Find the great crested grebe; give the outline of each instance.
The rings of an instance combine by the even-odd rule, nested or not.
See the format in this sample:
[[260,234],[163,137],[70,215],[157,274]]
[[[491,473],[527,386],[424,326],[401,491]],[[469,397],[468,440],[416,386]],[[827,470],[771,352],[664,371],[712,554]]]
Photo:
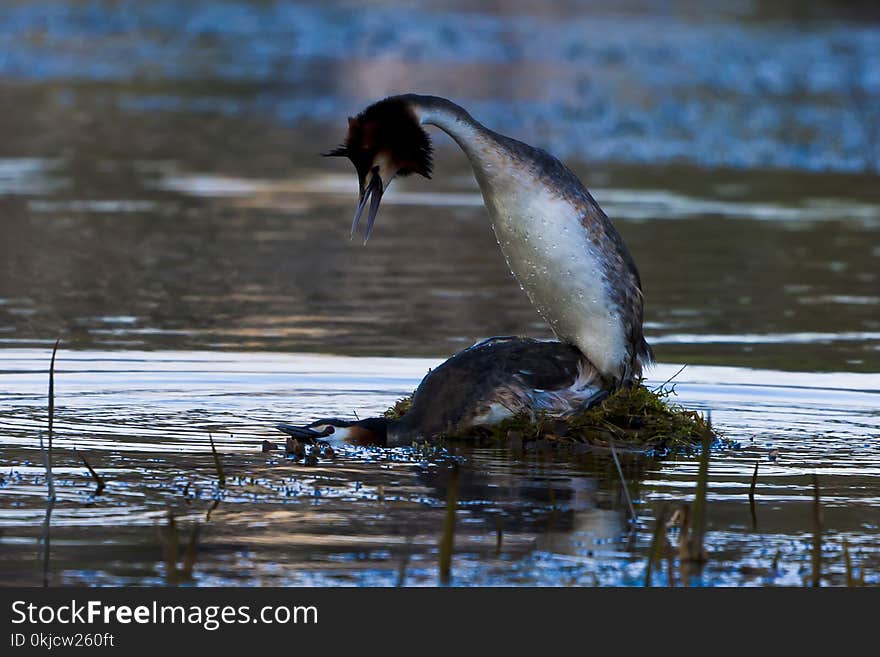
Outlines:
[[556,158],[544,151],[489,130],[459,106],[441,97],[410,94],[389,97],[370,106],[350,120],[345,143],[326,155],[348,157],[357,169],[360,186],[360,200],[352,227],[353,236],[368,205],[365,243],[373,228],[382,195],[394,177],[416,173],[430,178],[432,143],[422,124],[432,124],[450,135],[463,150],[472,165],[500,247],[510,269],[539,313],[543,316],[561,342],[575,345],[613,388],[631,384],[641,376],[643,367],[653,361],[652,352],[643,335],[643,298],[638,270],[619,233],[579,179]]
[[470,159],[499,245],[512,273],[561,342],[545,342],[521,338],[489,339],[456,355],[425,377],[414,396],[411,409],[400,419],[370,418],[361,421],[319,420],[303,428],[280,423],[279,430],[307,440],[332,434],[350,441],[396,445],[458,433],[472,426],[494,424],[516,413],[566,415],[592,404],[619,387],[634,384],[654,357],[642,334],[643,300],[638,270],[619,233],[577,177],[558,160],[546,152],[487,129],[456,104],[440,97],[409,94],[385,98],[349,120],[346,142],[326,155],[347,157],[353,162],[359,178],[360,198],[352,226],[353,237],[366,210],[365,244],[372,231],[383,194],[394,177],[416,173],[430,178],[432,146],[423,124],[432,124],[450,135]]
[[409,410],[399,419],[376,417],[353,421],[336,418],[321,419],[302,427],[283,423],[276,426],[280,431],[309,442],[332,435],[334,439],[355,444],[377,444],[392,447],[457,435],[473,427],[493,425],[520,413],[535,419],[543,412],[558,417],[568,415],[605,397],[608,392],[598,372],[587,363],[575,347],[558,342],[518,337],[496,337],[482,341],[450,358],[425,376],[413,396]]

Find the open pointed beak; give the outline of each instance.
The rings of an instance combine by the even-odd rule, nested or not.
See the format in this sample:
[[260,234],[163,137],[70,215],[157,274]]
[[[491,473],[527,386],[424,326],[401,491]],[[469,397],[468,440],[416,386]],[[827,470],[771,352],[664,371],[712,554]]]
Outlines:
[[369,206],[367,222],[364,238],[364,244],[366,244],[371,234],[384,190],[378,167],[374,167],[370,173],[370,178],[369,182],[361,192],[360,200],[356,212],[352,225],[351,232],[351,239],[355,236],[360,219],[365,209]]
[[312,443],[319,439],[331,434],[334,431],[329,427],[320,432],[307,427],[301,427],[284,423],[280,423],[276,425],[276,429],[295,438]]

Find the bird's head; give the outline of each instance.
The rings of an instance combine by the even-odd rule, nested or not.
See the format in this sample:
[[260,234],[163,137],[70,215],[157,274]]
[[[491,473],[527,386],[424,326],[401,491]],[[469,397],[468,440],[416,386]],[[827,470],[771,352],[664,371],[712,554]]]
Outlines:
[[355,117],[350,117],[348,121],[348,133],[343,144],[324,155],[331,156],[344,156],[351,160],[358,174],[360,194],[359,202],[352,226],[352,238],[356,232],[360,218],[369,205],[364,243],[369,239],[382,196],[394,177],[416,173],[430,179],[432,164],[432,148],[429,136],[421,126],[412,105],[405,97],[396,96],[387,98],[368,107]]
[[386,445],[387,423],[386,418],[370,418],[354,421],[337,418],[326,418],[317,420],[307,425],[299,426],[282,423],[276,425],[277,429],[297,439],[312,443],[320,439],[325,439],[341,443],[347,443],[357,445]]

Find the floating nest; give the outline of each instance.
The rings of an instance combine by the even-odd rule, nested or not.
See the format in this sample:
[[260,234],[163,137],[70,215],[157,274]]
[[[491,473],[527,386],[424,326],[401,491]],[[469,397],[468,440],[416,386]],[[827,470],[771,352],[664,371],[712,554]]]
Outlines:
[[[712,427],[710,421],[698,412],[686,409],[670,400],[674,394],[674,386],[663,386],[652,390],[641,384],[619,390],[600,403],[584,411],[564,419],[543,416],[535,420],[525,415],[516,416],[491,427],[475,427],[461,434],[445,437],[451,441],[465,441],[486,444],[498,443],[529,448],[538,447],[609,447],[612,440],[616,448],[633,451],[648,451],[662,453],[670,451],[687,452],[700,445],[708,431],[714,442],[725,442]],[[398,418],[404,415],[410,407],[412,396],[399,400],[384,413],[385,417]]]

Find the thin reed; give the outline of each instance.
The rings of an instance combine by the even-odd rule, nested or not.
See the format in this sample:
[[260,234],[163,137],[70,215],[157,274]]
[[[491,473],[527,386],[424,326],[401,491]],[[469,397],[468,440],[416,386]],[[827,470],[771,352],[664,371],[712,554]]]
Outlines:
[[439,555],[439,580],[442,585],[448,585],[451,580],[452,555],[454,548],[454,539],[456,516],[456,510],[458,490],[459,466],[457,462],[453,462],[448,486],[447,499],[443,530],[440,542]]

